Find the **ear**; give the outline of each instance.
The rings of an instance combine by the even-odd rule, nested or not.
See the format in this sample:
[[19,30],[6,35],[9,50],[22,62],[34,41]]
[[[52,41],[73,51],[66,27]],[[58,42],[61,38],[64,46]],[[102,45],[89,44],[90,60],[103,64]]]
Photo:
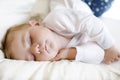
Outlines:
[[34,27],[35,26],[40,26],[40,23],[38,21],[34,20],[30,20],[29,23],[30,25]]

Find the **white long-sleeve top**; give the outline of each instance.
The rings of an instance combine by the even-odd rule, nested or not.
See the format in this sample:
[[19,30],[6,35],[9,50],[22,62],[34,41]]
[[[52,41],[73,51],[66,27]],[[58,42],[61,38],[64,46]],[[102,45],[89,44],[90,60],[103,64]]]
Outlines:
[[[94,41],[100,45],[103,49],[107,49],[111,47],[113,44],[113,39],[107,30],[105,26],[102,21],[97,18],[91,14],[85,13],[85,12],[70,10],[72,9],[60,9],[62,10],[57,10],[51,11],[48,15],[44,20],[43,23],[45,23],[46,27],[47,27],[52,30],[61,35],[69,37],[74,37],[84,35],[86,35],[90,37],[90,40]],[[85,41],[83,40],[82,40],[83,42]]]
[[[106,49],[110,48],[113,44],[113,39],[107,30],[105,26],[102,21],[97,18],[92,14],[88,12],[82,10],[78,10],[70,8],[67,8],[62,6],[62,8],[57,8],[58,6],[54,4],[55,6],[43,21],[43,22],[45,25],[45,26],[59,34],[63,36],[72,37],[73,37],[72,39],[66,47],[76,47],[77,52],[76,59],[77,61],[81,61],[91,63],[99,63],[103,60],[104,54],[103,55],[104,52],[100,50],[100,49],[96,47],[96,52],[98,49],[98,53],[93,51],[90,55],[90,52],[91,48],[87,49],[87,46],[86,49],[87,50],[89,51],[85,53],[81,53],[85,51],[82,50],[84,48],[80,46],[82,45],[80,44],[88,43],[86,42],[92,41],[96,42],[102,49]],[[85,56],[87,59],[86,61],[84,58]],[[102,54],[99,54],[100,51]],[[67,0],[63,0],[65,1]],[[76,1],[78,0],[74,0]],[[95,47],[94,45],[93,47]],[[85,50],[85,46],[84,49]],[[74,5],[74,2],[73,3]]]

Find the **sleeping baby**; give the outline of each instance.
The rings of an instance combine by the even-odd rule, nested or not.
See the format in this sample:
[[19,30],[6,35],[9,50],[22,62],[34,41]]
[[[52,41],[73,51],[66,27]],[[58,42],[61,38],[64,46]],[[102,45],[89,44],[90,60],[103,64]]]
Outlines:
[[114,44],[114,43],[113,39],[109,33],[106,29],[104,24],[97,18],[94,15],[86,13],[80,11],[76,11],[69,9],[64,9],[60,10],[54,10],[49,13],[45,19],[41,22],[39,22],[35,20],[31,20],[23,24],[12,27],[8,30],[4,41],[3,44],[4,47],[3,50],[5,54],[6,58],[14,59],[18,60],[37,61],[56,61],[65,59],[79,61],[87,63],[92,63],[97,64],[103,62],[107,64],[109,64],[119,60],[120,58],[120,53]]

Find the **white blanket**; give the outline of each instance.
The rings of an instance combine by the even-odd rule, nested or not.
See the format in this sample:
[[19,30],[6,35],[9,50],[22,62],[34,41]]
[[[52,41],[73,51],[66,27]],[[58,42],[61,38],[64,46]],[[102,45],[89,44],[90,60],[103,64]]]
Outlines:
[[3,59],[1,60],[0,61],[0,80],[120,80],[120,61],[116,63],[110,65],[106,65],[100,64],[101,65],[88,64],[79,62],[63,60],[62,61],[50,62],[49,61],[43,62],[38,62],[28,61],[30,62],[25,61],[21,61],[11,60]]

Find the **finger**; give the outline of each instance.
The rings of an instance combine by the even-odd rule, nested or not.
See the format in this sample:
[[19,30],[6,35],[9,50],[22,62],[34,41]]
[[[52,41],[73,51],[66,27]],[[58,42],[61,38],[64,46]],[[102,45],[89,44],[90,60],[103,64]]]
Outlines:
[[53,59],[56,61],[61,60],[60,56],[57,56]]
[[112,63],[111,62],[110,60],[103,60],[103,63],[108,64],[108,65]]
[[57,61],[61,59],[59,55],[58,55],[52,59],[50,60],[53,61]]
[[113,62],[109,61],[105,63],[108,64],[108,65],[112,63]]
[[120,58],[119,57],[117,57],[113,60],[118,61]]

